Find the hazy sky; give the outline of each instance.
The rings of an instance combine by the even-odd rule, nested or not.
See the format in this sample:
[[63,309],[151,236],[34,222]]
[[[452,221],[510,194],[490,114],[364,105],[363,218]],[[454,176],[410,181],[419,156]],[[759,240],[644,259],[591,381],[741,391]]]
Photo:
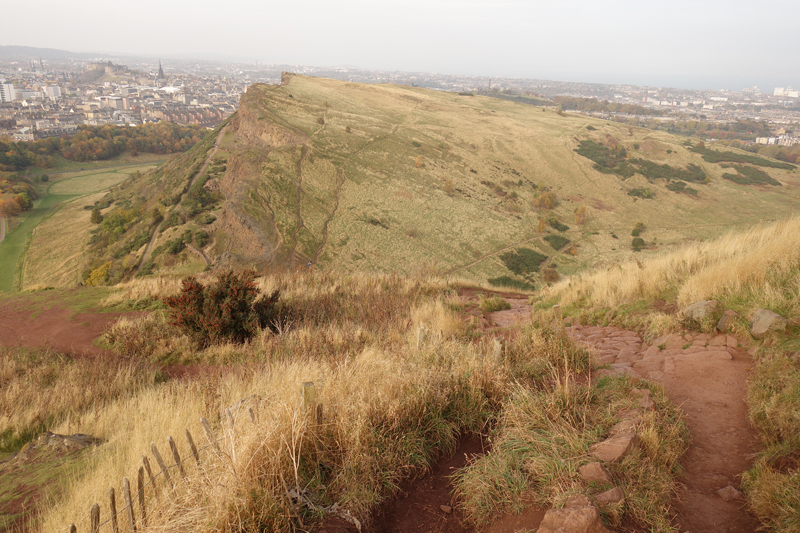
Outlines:
[[644,0],[489,1],[481,0],[144,0],[125,2],[102,0],[38,0],[33,3],[9,0],[0,12],[3,23],[0,44],[56,48],[79,52],[102,52],[165,57],[190,54],[199,58],[214,54],[273,63],[323,66],[344,65],[372,69],[498,76],[707,89],[758,87],[771,91],[774,86],[800,86],[800,0],[773,0],[767,3],[739,0],[674,0],[669,2]]

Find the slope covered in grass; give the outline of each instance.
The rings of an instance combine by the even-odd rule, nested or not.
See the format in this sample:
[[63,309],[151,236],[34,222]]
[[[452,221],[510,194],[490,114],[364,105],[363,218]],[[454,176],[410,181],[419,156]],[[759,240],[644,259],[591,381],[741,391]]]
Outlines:
[[[749,383],[747,400],[752,424],[760,432],[764,447],[751,470],[744,475],[743,484],[750,508],[771,531],[786,532],[797,531],[800,508],[798,465],[800,449],[800,361],[797,356],[800,351],[800,218],[792,218],[739,233],[732,233],[718,239],[639,262],[627,262],[610,269],[576,275],[550,288],[541,298],[540,306],[544,308],[557,301],[566,307],[568,314],[580,316],[583,321],[608,321],[611,310],[615,313],[614,321],[651,329],[652,335],[679,328],[680,316],[658,310],[670,308],[679,309],[699,300],[716,299],[739,314],[732,322],[733,330],[741,340],[750,338],[749,322],[754,311],[761,308],[771,310],[788,319],[787,330],[753,342],[750,350],[755,356],[755,367]],[[714,322],[704,326],[714,328]]]
[[[150,272],[203,269],[199,255],[176,241],[202,249],[211,264],[316,264],[328,268],[410,273],[419,272],[455,273],[474,279],[503,279],[542,286],[538,272],[513,273],[501,258],[525,248],[548,257],[542,265],[565,274],[626,259],[634,254],[629,240],[613,237],[628,234],[638,221],[648,226],[642,256],[694,240],[704,240],[790,211],[792,196],[786,186],[800,185],[800,175],[795,168],[760,168],[778,185],[745,185],[723,179],[726,162],[708,162],[683,139],[667,134],[492,98],[389,85],[368,85],[286,74],[280,86],[254,84],[241,99],[240,109],[227,125],[154,175],[122,185],[104,205],[104,215],[119,209],[137,209],[141,217],[127,222],[108,242],[107,250],[93,262],[94,269],[110,261],[110,281],[129,275],[158,216],[174,206],[189,180],[217,144],[209,169],[197,182],[199,200],[175,208],[157,241]],[[543,238],[557,233],[575,244],[567,253],[556,250]],[[677,194],[667,187],[688,180],[697,194]],[[201,229],[211,237],[197,246],[192,236]]]

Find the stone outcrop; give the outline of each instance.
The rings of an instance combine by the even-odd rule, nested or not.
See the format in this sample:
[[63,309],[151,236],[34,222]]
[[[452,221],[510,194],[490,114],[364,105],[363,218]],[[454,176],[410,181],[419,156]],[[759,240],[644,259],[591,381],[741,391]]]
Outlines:
[[684,318],[692,321],[699,322],[707,318],[714,318],[717,314],[722,312],[722,303],[717,300],[707,300],[695,302],[681,311]]
[[593,462],[579,468],[579,472],[583,479],[588,482],[603,483],[610,483],[612,480],[609,471],[599,462]]
[[783,317],[772,311],[764,309],[758,309],[752,316],[750,324],[750,332],[753,337],[757,339],[762,339],[770,333],[775,332],[781,332],[785,331],[788,321]]
[[547,512],[536,533],[609,533],[603,524],[600,512],[585,495],[577,495],[569,497],[563,509],[552,509]]
[[731,310],[727,310],[722,316],[718,322],[716,328],[718,330],[721,332],[726,332],[730,326],[731,320],[739,315],[735,311]]
[[603,441],[595,444],[589,449],[589,454],[605,462],[614,462],[619,460],[631,451],[638,447],[639,439],[635,432],[627,432],[614,435]]
[[607,505],[611,504],[618,503],[624,500],[624,493],[622,489],[618,487],[616,487],[609,490],[599,494],[595,496],[595,500],[598,504],[603,505]]

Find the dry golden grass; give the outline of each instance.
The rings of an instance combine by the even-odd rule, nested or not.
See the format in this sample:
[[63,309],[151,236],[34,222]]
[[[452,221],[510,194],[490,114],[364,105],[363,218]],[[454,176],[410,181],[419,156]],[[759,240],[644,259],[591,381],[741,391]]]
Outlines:
[[83,209],[83,205],[90,205],[104,195],[99,193],[94,195],[81,198],[67,204],[52,216],[43,221],[34,229],[31,244],[25,256],[23,282],[23,290],[35,290],[37,286],[62,287],[74,285],[80,282],[81,269],[85,260],[85,252],[91,228],[90,217],[91,211]]
[[0,351],[0,450],[13,450],[37,433],[61,424],[67,432],[73,433],[81,431],[80,422],[84,411],[125,397],[153,383],[156,375],[155,369],[137,360],[118,360],[105,358],[79,359],[50,350],[30,350],[2,347]]
[[[81,532],[88,528],[88,508],[98,501],[103,518],[109,516],[105,496],[110,485],[120,489],[122,477],[133,478],[152,441],[167,455],[167,435],[174,437],[184,458],[188,452],[183,430],[189,429],[200,447],[206,444],[199,420],[206,416],[221,439],[221,454],[205,449],[201,468],[186,460],[188,481],[155,498],[148,488],[148,531],[292,531],[306,528],[334,504],[364,524],[404,478],[424,472],[440,454],[453,451],[462,432],[486,432],[502,406],[523,387],[556,391],[559,398],[575,388],[571,375],[588,369],[589,355],[551,332],[541,334],[530,328],[507,346],[502,360],[495,356],[492,341],[474,341],[452,309],[458,301],[452,288],[444,281],[373,275],[305,271],[267,274],[258,283],[265,293],[280,288],[293,317],[277,335],[266,329],[244,345],[214,345],[200,352],[167,325],[162,315],[121,323],[107,336],[113,346],[163,361],[199,362],[194,379],[161,383],[119,400],[92,407],[75,420],[55,426],[52,431],[65,431],[79,423],[81,430],[106,440],[94,451],[92,470],[73,482],[64,498],[47,506],[40,525],[43,531],[61,530],[74,521]],[[178,291],[178,283],[169,280],[134,282],[121,286],[113,302],[120,303],[126,296],[147,303]],[[313,381],[317,403],[323,404],[322,419],[303,407],[301,385]],[[289,494],[301,494],[309,504],[303,506]],[[420,327],[430,333],[418,338]],[[233,426],[225,413],[230,407]],[[249,420],[251,408],[257,422]]]
[[789,316],[800,315],[800,300],[798,296],[800,281],[800,218],[794,218],[768,225],[762,225],[741,233],[733,233],[713,241],[688,246],[680,250],[640,262],[630,261],[607,270],[573,276],[547,290],[544,297],[559,299],[562,304],[595,307],[614,307],[640,300],[663,299],[676,302],[682,307],[699,300],[716,298],[746,313],[763,306]]

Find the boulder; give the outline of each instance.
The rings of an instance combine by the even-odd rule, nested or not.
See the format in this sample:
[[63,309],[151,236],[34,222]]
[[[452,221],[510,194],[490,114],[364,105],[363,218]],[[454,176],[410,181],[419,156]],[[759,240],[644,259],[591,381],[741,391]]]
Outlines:
[[699,322],[709,317],[713,318],[714,316],[722,311],[722,303],[717,300],[707,300],[695,302],[681,311],[684,318],[692,321]]
[[735,500],[739,500],[743,498],[743,493],[738,490],[729,484],[729,485],[717,491],[717,493],[724,501],[729,502]]
[[595,500],[598,504],[605,505],[621,502],[624,498],[624,493],[622,489],[618,487],[616,487],[595,496]]
[[589,500],[585,495],[570,496],[562,509],[552,509],[547,512],[536,533],[609,533],[603,524],[600,512]]
[[611,482],[611,476],[608,470],[599,462],[593,462],[579,468],[579,472],[583,479],[588,482],[607,483]]
[[730,326],[732,318],[739,316],[737,315],[739,314],[732,310],[727,310],[722,316],[718,322],[716,328],[718,331],[723,332],[727,331]]
[[752,316],[750,324],[750,332],[753,337],[757,339],[761,339],[771,332],[781,332],[785,330],[788,322],[785,318],[772,311],[764,309],[758,309]]
[[627,432],[614,435],[603,441],[595,444],[589,449],[589,454],[605,462],[613,462],[619,460],[632,450],[638,447],[639,439],[635,432]]

